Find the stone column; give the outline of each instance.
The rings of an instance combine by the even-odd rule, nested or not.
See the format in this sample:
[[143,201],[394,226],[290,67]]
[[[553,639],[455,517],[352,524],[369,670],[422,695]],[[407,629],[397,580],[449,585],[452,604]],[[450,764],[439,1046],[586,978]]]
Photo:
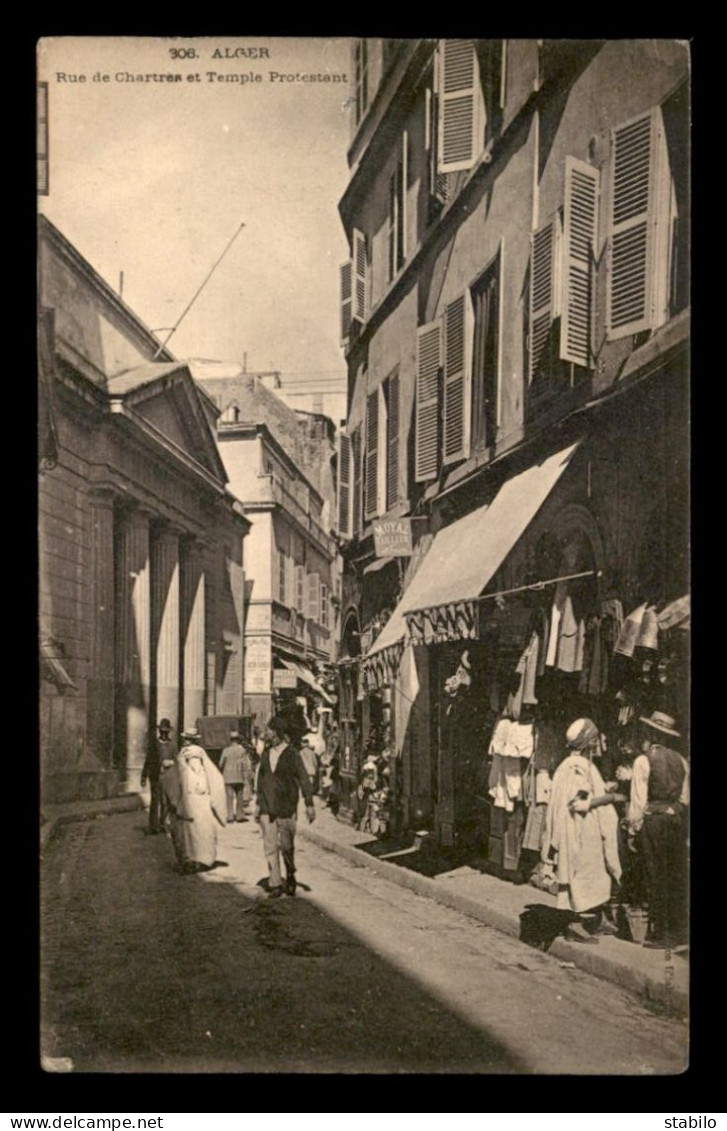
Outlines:
[[181,573],[182,583],[182,701],[181,712],[182,724],[185,729],[195,726],[196,719],[204,714],[205,688],[205,580],[201,545],[191,541],[184,544]]
[[176,736],[179,723],[180,675],[180,584],[179,537],[182,531],[166,525],[155,530],[151,545],[152,630],[152,666],[154,725],[162,718],[168,718]]
[[117,733],[115,743],[117,758],[129,792],[138,789],[149,737],[149,714],[151,651],[150,644],[150,606],[149,511],[133,508],[120,515],[117,539],[116,702]]
[[115,625],[114,574],[114,497],[111,491],[99,489],[91,492],[88,499],[90,520],[91,602],[90,667],[87,685],[87,743],[89,751],[106,770],[111,769],[113,764],[114,681],[115,677],[114,647]]

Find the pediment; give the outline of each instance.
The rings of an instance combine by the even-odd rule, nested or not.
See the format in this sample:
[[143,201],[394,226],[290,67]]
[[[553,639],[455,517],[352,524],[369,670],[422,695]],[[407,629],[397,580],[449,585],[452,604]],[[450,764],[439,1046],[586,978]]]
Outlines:
[[227,478],[202,401],[203,396],[184,363],[148,363],[142,366],[118,375],[108,381],[108,390],[112,399],[121,400],[122,404],[154,429],[162,438],[194,460],[222,483],[227,483]]

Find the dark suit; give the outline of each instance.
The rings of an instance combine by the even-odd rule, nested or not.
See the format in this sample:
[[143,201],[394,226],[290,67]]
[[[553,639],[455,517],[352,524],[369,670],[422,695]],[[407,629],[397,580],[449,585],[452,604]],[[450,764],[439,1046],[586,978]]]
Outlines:
[[312,785],[298,752],[291,746],[286,746],[280,754],[274,772],[271,766],[270,749],[263,752],[258,770],[257,797],[265,853],[269,867],[271,888],[280,887],[282,882],[278,852],[282,852],[288,881],[292,881],[295,875],[294,842],[296,827],[296,814],[300,793],[302,793],[307,807],[313,805]]

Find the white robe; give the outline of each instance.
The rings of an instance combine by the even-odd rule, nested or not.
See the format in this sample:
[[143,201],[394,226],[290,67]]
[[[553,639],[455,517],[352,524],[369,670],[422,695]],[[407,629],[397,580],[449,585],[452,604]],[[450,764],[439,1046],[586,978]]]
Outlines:
[[600,906],[609,900],[611,893],[611,876],[618,881],[621,875],[617,838],[617,815],[612,805],[603,805],[584,813],[574,811],[571,805],[579,791],[584,791],[588,798],[605,795],[605,785],[598,769],[582,755],[573,752],[560,764],[553,777],[551,797],[548,806],[542,852],[542,859],[548,861],[551,846],[556,852],[556,875],[559,886],[557,905],[559,909],[581,912]]
[[165,772],[162,779],[164,791],[170,811],[173,844],[180,864],[191,862],[211,866],[215,863],[217,843],[217,824],[224,825],[226,818],[226,798],[223,778],[202,747],[189,745],[182,748],[174,766]]

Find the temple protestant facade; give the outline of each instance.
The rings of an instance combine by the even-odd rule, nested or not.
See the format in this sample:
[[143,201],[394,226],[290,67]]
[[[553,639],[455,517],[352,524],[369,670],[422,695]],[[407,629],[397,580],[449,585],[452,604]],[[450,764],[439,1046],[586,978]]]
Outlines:
[[136,788],[155,722],[167,716],[176,730],[207,714],[241,714],[243,683],[243,540],[249,526],[241,504],[232,496],[215,441],[217,410],[185,366],[159,347],[157,340],[51,223],[41,217],[39,236],[40,302],[39,378],[40,720],[43,800],[48,803],[111,795]]

